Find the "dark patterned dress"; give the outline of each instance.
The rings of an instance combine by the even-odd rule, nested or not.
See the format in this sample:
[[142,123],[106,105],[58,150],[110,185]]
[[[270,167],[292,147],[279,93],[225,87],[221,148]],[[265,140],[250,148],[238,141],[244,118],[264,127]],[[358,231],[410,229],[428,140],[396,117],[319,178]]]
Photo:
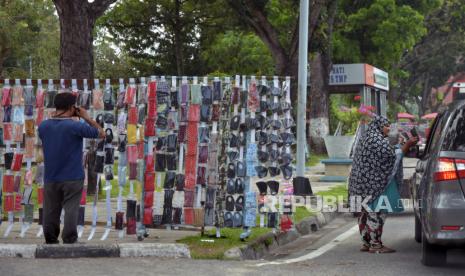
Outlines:
[[[368,198],[367,202],[370,203],[381,195],[388,184],[389,177],[393,169],[396,158],[395,151],[383,134],[383,127],[390,124],[385,117],[375,117],[369,125],[366,133],[361,142],[356,149],[353,166],[349,178],[349,196],[359,196],[364,200]],[[368,212],[363,208],[359,217],[359,228],[363,243],[367,246],[382,246],[381,237],[386,214],[381,212]]]

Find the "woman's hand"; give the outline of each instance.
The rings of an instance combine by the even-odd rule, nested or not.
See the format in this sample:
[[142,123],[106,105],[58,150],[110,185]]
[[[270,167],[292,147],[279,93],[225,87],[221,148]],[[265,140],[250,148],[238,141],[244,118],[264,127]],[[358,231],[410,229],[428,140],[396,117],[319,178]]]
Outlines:
[[410,148],[414,146],[418,143],[419,139],[418,137],[412,137],[403,145],[402,150],[405,155],[409,150]]
[[418,143],[419,139],[419,138],[414,136],[412,137],[405,143],[409,145],[409,147],[415,146]]

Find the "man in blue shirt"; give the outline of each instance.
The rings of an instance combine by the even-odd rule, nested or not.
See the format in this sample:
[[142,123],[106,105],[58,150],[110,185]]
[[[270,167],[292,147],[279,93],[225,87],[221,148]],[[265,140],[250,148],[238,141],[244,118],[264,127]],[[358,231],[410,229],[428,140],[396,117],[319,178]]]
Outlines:
[[[85,109],[76,107],[76,97],[71,93],[60,93],[55,96],[54,103],[56,111],[51,118],[42,122],[38,129],[39,136],[42,142],[44,157],[44,189],[43,224],[45,240],[47,244],[59,243],[58,238],[60,231],[60,221],[61,209],[65,210],[64,225],[62,236],[63,243],[75,243],[77,239],[77,227],[79,206],[85,177],[83,163],[83,138],[104,138],[104,132],[101,126],[95,121],[91,119]],[[77,117],[82,118],[86,123],[73,119]]]

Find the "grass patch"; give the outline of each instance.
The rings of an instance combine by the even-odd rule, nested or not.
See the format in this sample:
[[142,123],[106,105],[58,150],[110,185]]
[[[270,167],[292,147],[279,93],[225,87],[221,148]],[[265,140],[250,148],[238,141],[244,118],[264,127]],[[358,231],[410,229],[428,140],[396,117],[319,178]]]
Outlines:
[[310,154],[310,158],[307,160],[306,165],[308,167],[314,166],[319,164],[321,160],[326,159],[329,157],[326,155],[324,155]]
[[224,253],[231,248],[249,244],[261,236],[272,231],[268,228],[257,228],[252,228],[252,232],[249,238],[245,241],[241,241],[239,237],[243,230],[242,228],[221,228],[221,238],[217,239],[215,235],[216,231],[215,229],[208,232],[203,236],[199,235],[189,236],[179,240],[176,242],[185,244],[189,246],[191,253],[191,257],[195,259],[224,259]]
[[313,212],[309,211],[306,207],[302,206],[298,206],[297,208],[296,206],[296,210],[294,214],[294,223],[296,224],[300,222],[304,219],[308,217],[314,216],[316,214]]
[[[348,197],[348,190],[346,186],[347,185],[340,185],[333,187],[327,191],[323,191],[316,193],[316,195],[321,196],[336,196],[337,198],[342,197],[344,201],[347,201]],[[294,215],[294,223],[298,223],[302,221],[304,219],[315,215],[315,213],[307,209],[306,207],[302,206],[297,206]]]
[[340,185],[333,187],[327,191],[322,191],[317,193],[317,195],[322,196],[331,196],[342,197],[344,201],[347,201],[348,197],[348,189],[346,184],[342,184],[344,185]]

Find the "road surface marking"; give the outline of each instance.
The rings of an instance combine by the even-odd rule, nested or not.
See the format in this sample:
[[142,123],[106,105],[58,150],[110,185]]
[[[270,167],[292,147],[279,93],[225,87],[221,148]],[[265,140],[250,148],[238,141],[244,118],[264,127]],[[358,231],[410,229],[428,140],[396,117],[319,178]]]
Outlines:
[[296,258],[279,261],[275,261],[257,264],[256,266],[261,267],[261,266],[270,265],[288,264],[310,260],[318,257],[322,255],[335,247],[340,243],[351,236],[359,231],[358,225],[354,226],[347,231],[341,234],[331,241],[323,246],[312,252],[308,254]]

